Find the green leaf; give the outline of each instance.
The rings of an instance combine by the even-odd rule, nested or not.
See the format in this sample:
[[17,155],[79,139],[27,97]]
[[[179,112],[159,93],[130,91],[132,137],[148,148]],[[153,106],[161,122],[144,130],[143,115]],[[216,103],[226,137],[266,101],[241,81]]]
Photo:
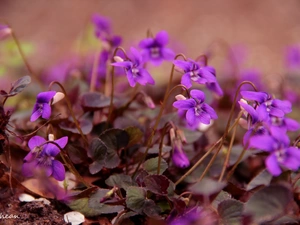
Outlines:
[[[156,158],[147,159],[149,160],[145,161],[144,165],[144,169],[150,174],[157,174],[157,170],[158,162],[159,157],[154,157]],[[162,158],[161,157],[160,168],[160,173],[158,174],[162,174],[168,167],[168,165],[166,161]]]
[[89,198],[88,205],[92,210],[95,210],[101,214],[106,214],[118,212],[124,209],[124,206],[122,205],[110,205],[102,203],[100,203],[101,200],[106,197],[107,193],[111,190],[107,189],[98,189],[96,193],[95,193]]
[[143,212],[143,208],[146,197],[146,191],[144,188],[133,186],[129,187],[128,187],[126,191],[126,204],[128,208],[136,212],[141,213]]
[[79,194],[73,196],[69,196],[66,200],[66,203],[72,210],[80,212],[86,216],[90,217],[93,216],[98,216],[98,215],[111,213],[118,212],[124,208],[124,206],[120,205],[109,205],[104,203],[100,203],[100,202],[106,195],[110,190],[108,189],[101,189],[96,187],[92,187],[79,193]]
[[143,133],[139,128],[135,127],[128,127],[124,130],[128,133],[129,137],[129,141],[128,146],[132,146],[140,142],[143,137],[144,134]]
[[219,193],[214,200],[213,199],[212,206],[215,208],[217,208],[219,204],[225,200],[231,199],[231,195],[227,192],[222,190],[222,191],[219,192]]
[[122,188],[126,190],[127,188],[131,186],[135,186],[136,185],[135,182],[134,183],[132,179],[129,175],[121,174],[114,174],[110,176],[105,182],[108,186],[114,187],[115,186],[119,188]]
[[221,218],[222,222],[222,224],[227,225],[242,225],[242,221],[243,203],[241,202],[233,199],[229,199],[221,202],[218,206],[218,212]]
[[199,182],[189,187],[188,190],[192,191],[194,195],[195,194],[200,195],[204,195],[208,196],[219,192],[226,186],[226,183],[224,182],[219,182],[214,180],[210,178],[206,178],[206,177]]
[[[150,149],[149,147],[148,154],[158,154],[159,152],[159,144],[154,144]],[[170,146],[163,146],[162,149],[162,153],[166,153],[171,151],[172,149],[172,147]],[[147,147],[143,147],[139,149],[140,152],[145,153]]]
[[273,176],[265,169],[263,170],[253,178],[247,186],[246,189],[248,191],[256,187],[261,185],[265,185],[265,186],[269,185],[271,181]]
[[245,205],[244,212],[245,215],[252,215],[255,222],[259,224],[273,220],[278,217],[285,215],[288,204],[292,201],[292,194],[289,188],[285,186],[276,184],[277,185],[271,185],[262,189],[258,190],[257,192],[253,194]]

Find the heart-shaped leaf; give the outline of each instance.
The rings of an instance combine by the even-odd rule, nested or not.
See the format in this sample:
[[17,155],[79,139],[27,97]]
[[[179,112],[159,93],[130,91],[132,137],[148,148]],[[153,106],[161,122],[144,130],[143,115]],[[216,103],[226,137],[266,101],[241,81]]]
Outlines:
[[265,169],[263,170],[251,180],[249,184],[248,184],[246,189],[247,191],[252,189],[256,187],[261,185],[265,185],[265,186],[269,185],[271,181],[273,176]]
[[[156,158],[147,159],[149,160],[145,161],[144,165],[144,169],[150,174],[157,174],[158,161],[159,157],[154,157]],[[163,173],[168,167],[168,166],[167,162],[163,159],[161,157],[160,167],[160,171],[159,175]]]
[[270,221],[278,217],[285,215],[287,208],[288,204],[292,201],[292,194],[288,187],[281,185],[277,184],[275,185],[271,185],[267,187],[263,188],[259,190],[251,196],[249,200],[245,203],[244,212],[245,215],[251,215],[256,223],[260,224],[266,222]]
[[125,191],[128,187],[132,186],[134,186],[136,185],[133,181],[131,177],[129,175],[121,174],[113,174],[115,175],[111,175],[105,182],[108,186],[114,187],[114,186],[125,189]]
[[221,202],[218,206],[218,212],[220,216],[223,225],[242,225],[242,221],[243,203],[241,202],[233,199],[229,199]]
[[12,82],[12,87],[9,93],[7,93],[1,92],[1,95],[5,97],[10,97],[16,95],[25,89],[28,84],[30,84],[31,80],[31,77],[27,75],[28,76],[24,76],[19,79],[13,83]]
[[199,195],[203,195],[207,196],[220,192],[226,185],[226,183],[224,182],[219,182],[214,180],[210,178],[206,178],[206,177],[199,182],[189,187],[188,189],[193,192],[193,194]]
[[144,182],[146,189],[156,194],[161,195],[167,195],[168,193],[168,188],[170,184],[170,182],[167,177],[166,177],[162,175],[149,175],[144,178]]

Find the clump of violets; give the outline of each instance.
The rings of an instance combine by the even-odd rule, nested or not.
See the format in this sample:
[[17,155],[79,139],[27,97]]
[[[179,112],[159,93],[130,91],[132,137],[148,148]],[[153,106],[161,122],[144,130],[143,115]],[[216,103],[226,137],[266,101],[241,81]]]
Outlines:
[[30,121],[36,121],[38,118],[49,119],[51,115],[51,100],[53,105],[64,97],[64,94],[60,92],[52,91],[48,91],[46,92],[40,92],[37,96],[36,102],[33,109],[32,114],[30,118]]
[[184,96],[180,96],[173,104],[174,107],[180,110],[185,111],[186,111],[185,117],[188,124],[188,125],[193,126],[198,126],[200,122],[201,123],[206,124],[210,124],[212,119],[217,119],[218,117],[214,109],[206,103],[204,102],[205,100],[205,95],[202,91],[198,90],[191,90],[190,93],[191,97],[189,98],[185,98]]
[[179,71],[184,73],[181,79],[181,84],[182,84],[188,88],[188,89],[192,87],[192,82],[194,82],[200,84],[205,84],[207,88],[215,93],[220,96],[224,95],[223,94],[223,91],[217,81],[216,76],[216,72],[214,68],[210,66],[201,66],[199,62],[189,59],[187,61],[183,60],[174,60],[173,63],[174,64],[176,69]]
[[290,145],[290,141],[286,133],[288,131],[293,131],[298,130],[300,126],[297,121],[285,117],[285,115],[291,112],[291,103],[285,100],[274,99],[272,96],[265,92],[241,91],[242,99],[238,102],[246,115],[248,120],[248,131],[245,133],[243,142],[246,147],[259,149],[269,153],[269,155],[265,161],[268,171],[275,176],[281,175],[281,166],[291,170],[297,170],[300,165],[300,153],[299,149]]
[[143,57],[145,61],[149,61],[153,63],[155,65],[159,65],[161,64],[163,60],[173,60],[175,55],[173,51],[165,46],[168,44],[169,39],[168,34],[166,31],[161,31],[157,33],[155,37],[149,37],[140,41],[139,46],[142,50],[141,52]]
[[135,48],[131,47],[130,50],[132,54],[132,58],[123,59],[120,57],[114,57],[115,61],[118,61],[114,63],[112,63],[113,66],[120,67],[124,68],[124,70],[127,76],[128,81],[131,87],[135,87],[136,83],[140,83],[142,85],[150,84],[153,85],[156,83],[150,74],[144,67],[144,61],[141,54]]
[[28,142],[28,144],[30,151],[24,159],[24,163],[22,167],[22,171],[23,175],[27,177],[31,177],[37,172],[44,172],[48,177],[51,176],[57,180],[60,181],[64,180],[65,176],[65,169],[63,164],[59,161],[54,158],[60,153],[60,149],[57,147],[63,148],[67,145],[68,137],[63,137],[59,139],[55,140],[54,139],[53,135],[49,134],[49,141],[54,141],[58,146],[50,142],[48,143],[43,137],[37,136],[32,137]]

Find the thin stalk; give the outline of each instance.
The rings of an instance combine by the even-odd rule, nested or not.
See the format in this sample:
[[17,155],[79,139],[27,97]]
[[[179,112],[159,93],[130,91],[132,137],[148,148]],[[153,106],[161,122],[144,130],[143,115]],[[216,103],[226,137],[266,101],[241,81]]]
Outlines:
[[[115,68],[116,67],[112,66],[111,73],[111,88],[110,103],[108,116],[107,121],[110,122],[112,114],[113,109],[113,105],[114,89],[114,82],[115,74],[114,70],[115,72]],[[116,55],[118,50],[122,51],[127,59],[128,59],[128,57],[125,50],[121,47],[118,47],[114,50],[113,57],[117,56]]]
[[161,140],[159,146],[158,162],[157,169],[157,175],[161,174],[160,173],[160,167],[162,155],[162,150],[164,138],[166,134],[168,126],[169,126],[169,122],[167,122],[164,127],[162,133]]
[[149,138],[147,143],[147,147],[142,159],[139,163],[134,172],[132,176],[133,177],[135,176],[139,168],[144,161],[147,155],[149,150],[152,143],[152,141],[160,120],[165,107],[166,107],[166,99],[168,99],[171,93],[175,90],[180,87],[184,89],[189,97],[189,94],[188,89],[184,86],[180,84],[181,85],[177,85],[174,87],[167,93],[165,98],[161,107],[158,115],[156,121]]
[[30,74],[31,74],[35,77],[36,77],[35,74],[32,69],[29,63],[28,62],[26,57],[22,49],[19,41],[14,31],[13,30],[12,28],[11,30],[11,35],[13,39],[16,44],[18,50],[26,67]]
[[225,139],[222,139],[218,147],[216,152],[214,154],[209,163],[206,167],[204,171],[200,177],[200,178],[197,179],[197,182],[201,181],[204,177],[212,165],[221,149],[223,145],[223,140]]
[[[173,79],[173,77],[175,69],[175,65],[173,64],[172,66],[170,75],[168,84],[166,90],[165,95],[163,101],[163,103],[164,105],[167,99],[167,96],[171,86]],[[187,60],[185,56],[186,55],[179,53],[181,54],[176,55],[174,59],[175,61],[178,57],[182,56],[185,61]]]
[[[189,169],[180,179],[175,182],[175,186],[179,184],[182,181],[195,170],[208,155],[213,151],[217,144],[221,142],[224,138],[223,135],[218,141],[214,143],[208,151],[195,163],[194,166]],[[238,121],[236,121],[230,128],[229,126],[228,132],[230,132],[234,127],[235,126],[237,125]]]
[[69,162],[66,159],[62,151],[61,150],[60,155],[61,157],[68,168],[77,178],[78,180],[84,184],[87,188],[91,186],[90,185],[84,181],[84,180],[80,174],[79,173],[74,166],[74,165]]
[[[227,152],[225,161],[224,162],[221,174],[219,178],[219,182],[221,182],[225,173],[227,167],[229,162],[231,152],[232,148],[236,133],[237,127],[236,125],[233,130],[232,136],[230,142]],[[238,116],[236,120],[237,122],[241,117],[243,112],[241,111]]]
[[244,147],[240,155],[239,156],[239,157],[236,162],[232,168],[228,173],[226,177],[226,180],[229,180],[236,168],[241,161],[246,151],[247,147]]
[[54,141],[46,141],[46,142],[41,145],[41,146],[47,144],[49,144],[50,143],[55,145],[56,146],[60,149],[60,155],[62,158],[64,162],[71,172],[75,173],[74,174],[77,178],[79,180],[87,187],[90,187],[90,185],[86,183],[82,177],[71,162],[69,158],[68,159],[68,162],[66,159],[64,155],[62,154],[65,153],[67,157],[69,156],[67,155],[61,147]]
[[90,92],[94,92],[96,90],[97,74],[97,70],[99,63],[100,56],[102,47],[100,45],[99,48],[96,53],[94,57],[94,60],[93,65],[91,78],[90,85]]
[[65,96],[65,101],[66,99],[67,106],[70,112],[76,126],[78,130],[86,145],[88,145],[88,142],[80,127],[78,120],[76,118],[70,102],[70,101],[64,88],[59,82],[55,81],[51,82],[49,86],[49,90],[51,90],[51,86],[52,88],[53,84],[57,84],[61,89]]
[[216,153],[214,155],[207,166],[202,174],[198,180],[199,181],[201,181],[205,175],[208,171],[211,166],[216,158],[224,143],[225,139],[227,136],[229,132],[229,128],[232,118],[234,114],[235,105],[237,101],[237,98],[240,92],[241,87],[245,84],[250,84],[256,90],[257,90],[255,86],[252,82],[248,81],[243,81],[238,87],[237,91],[236,91],[233,103],[231,109],[229,119],[228,119],[224,134],[223,135],[223,139],[222,137],[221,142],[217,149]]

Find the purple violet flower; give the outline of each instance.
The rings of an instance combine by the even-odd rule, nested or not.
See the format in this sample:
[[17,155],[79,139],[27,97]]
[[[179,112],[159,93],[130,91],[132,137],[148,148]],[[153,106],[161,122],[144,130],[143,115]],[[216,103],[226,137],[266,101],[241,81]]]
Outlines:
[[168,224],[169,225],[186,225],[197,224],[198,220],[202,218],[200,217],[203,217],[203,209],[199,207],[193,207],[195,208],[190,208],[185,210],[185,211],[182,215],[178,215],[176,218],[172,219],[171,220]]
[[241,91],[241,94],[244,99],[249,100],[255,101],[260,104],[259,105],[257,110],[265,112],[267,116],[268,115],[279,117],[283,117],[286,114],[291,112],[292,111],[290,102],[285,100],[284,101],[277,99],[273,99],[272,96],[265,92],[244,91]]
[[180,110],[186,110],[186,118],[187,122],[190,126],[201,123],[206,124],[210,124],[210,120],[212,119],[216,119],[218,118],[216,113],[213,108],[208,105],[208,104],[204,103],[205,98],[205,94],[202,91],[198,90],[191,90],[190,94],[192,98],[180,100],[175,101],[173,104],[174,107]]
[[292,69],[290,70],[299,69],[300,67],[300,47],[296,45],[292,46],[290,46],[286,48],[286,64],[287,68]]
[[177,69],[181,70],[184,74],[181,79],[181,84],[185,85],[188,89],[192,87],[192,81],[193,81],[199,84],[205,84],[209,90],[210,90],[221,96],[223,95],[223,92],[217,81],[216,76],[216,72],[214,68],[209,66],[202,66],[197,62],[190,59],[186,60],[188,61],[180,60],[174,60],[173,63],[176,67]]
[[118,57],[119,61],[111,64],[111,65],[119,67],[123,67],[127,76],[127,78],[131,87],[135,87],[136,83],[140,83],[142,85],[150,84],[152,85],[156,84],[154,80],[147,70],[142,67],[144,63],[141,55],[135,48],[131,47],[130,49],[132,54],[132,58],[131,59],[123,60],[122,58]]
[[96,37],[101,38],[106,38],[111,32],[111,25],[109,19],[105,17],[95,14],[92,17],[92,21],[95,26],[95,33]]
[[49,119],[51,115],[51,108],[50,103],[51,99],[55,96],[56,92],[54,91],[49,91],[45,92],[40,92],[37,96],[37,100],[34,106],[30,120],[30,121],[34,121],[41,117],[45,119]]
[[[47,176],[53,176],[56,180],[60,181],[64,180],[65,176],[65,169],[63,165],[60,161],[54,159],[55,156],[60,153],[60,149],[54,144],[50,143],[45,144],[46,140],[42,137],[38,136],[34,136],[29,140],[28,144],[30,151],[24,159],[24,163],[22,167],[22,172],[24,176],[28,177],[32,177],[35,171],[43,170]],[[61,148],[65,147],[68,141],[68,137],[63,137],[54,141],[54,142],[58,144]]]
[[160,31],[160,32],[156,34],[155,38],[147,38],[140,41],[139,46],[142,50],[142,55],[146,61],[150,60],[154,65],[160,65],[163,60],[170,60],[174,59],[175,54],[174,53],[171,49],[165,47],[168,43],[168,35],[166,31]]
[[276,176],[280,175],[282,171],[280,166],[287,168],[294,171],[300,167],[300,151],[297,147],[289,146],[289,139],[287,135],[283,133],[278,130],[277,131],[273,130],[272,135],[273,136],[267,135],[255,136],[250,139],[250,147],[257,148],[265,151],[270,153],[265,162],[266,166],[268,170],[272,175]]

